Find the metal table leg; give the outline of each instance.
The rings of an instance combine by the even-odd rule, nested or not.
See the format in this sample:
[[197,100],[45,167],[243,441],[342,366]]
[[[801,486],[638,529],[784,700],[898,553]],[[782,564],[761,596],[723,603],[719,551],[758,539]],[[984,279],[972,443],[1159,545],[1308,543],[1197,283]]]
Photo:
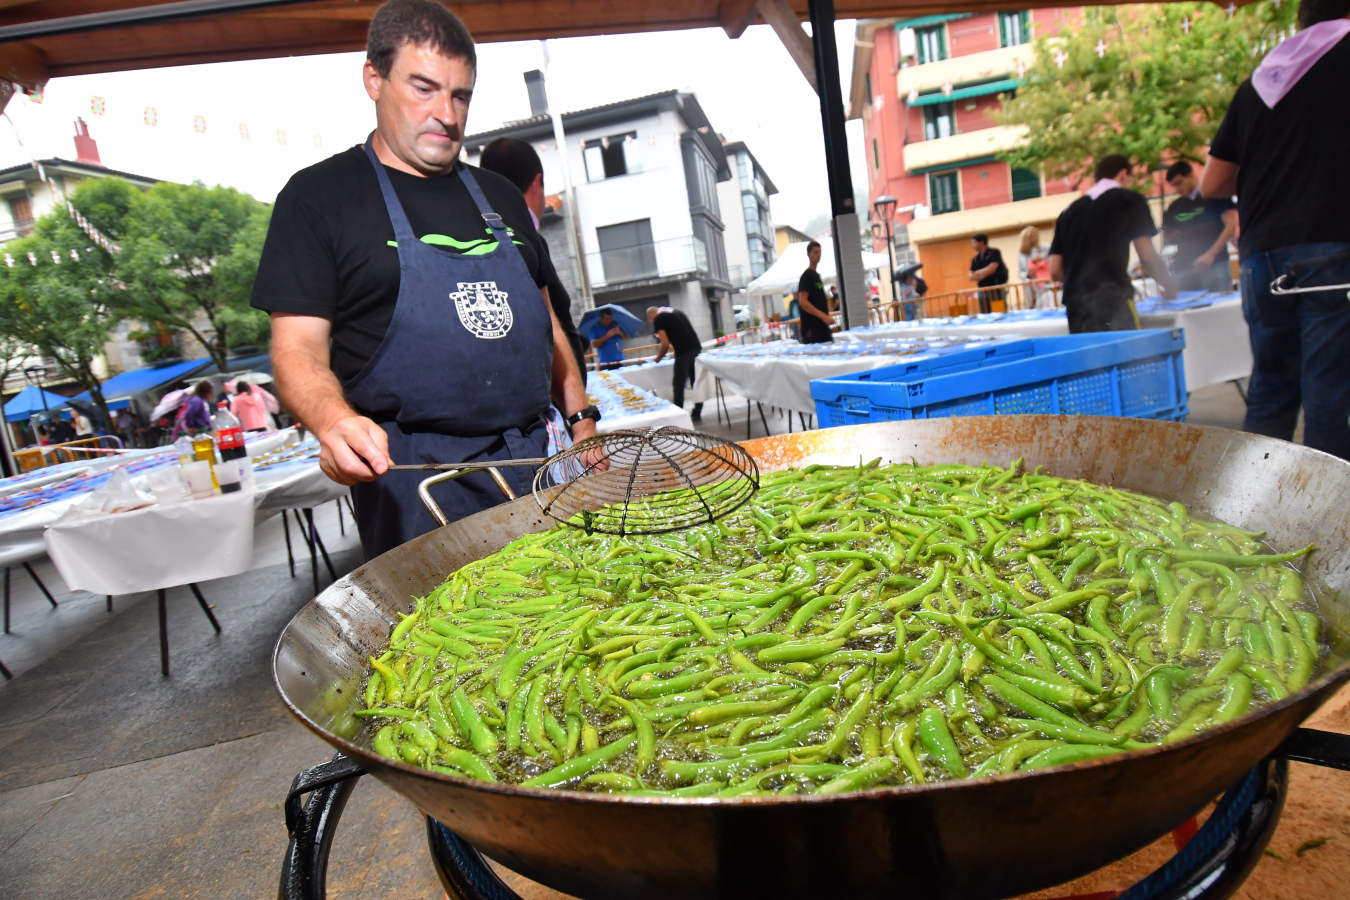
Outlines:
[[289,520],[287,510],[283,510],[282,515],[284,536],[286,545],[289,571],[292,578],[295,576],[295,564],[290,537]]
[[157,589],[157,596],[160,650],[162,675],[166,677],[169,675],[169,652],[167,636],[166,589]]
[[12,672],[0,661],[0,673],[7,681],[13,678]]
[[57,602],[33,569],[29,563],[25,561],[21,564],[28,573],[53,608],[58,606]]
[[217,633],[221,633],[221,627],[203,596],[197,584],[189,582],[188,586],[194,595],[199,605]]
[[314,523],[313,512],[312,508],[307,508],[303,510],[314,545],[319,549],[331,579],[336,580],[337,576],[333,565],[321,537]]
[[292,509],[291,514],[295,516],[296,522],[301,534],[305,539],[310,554],[312,583],[314,593],[318,594],[318,566],[317,557],[311,533],[306,531],[301,515],[300,510]]
[[340,534],[341,535],[345,536],[345,518],[342,503],[342,498],[338,497],[336,501],[339,522]]
[[11,578],[10,567],[5,567],[3,579],[4,581],[4,609],[3,614],[4,624],[4,633],[11,633],[10,622]]

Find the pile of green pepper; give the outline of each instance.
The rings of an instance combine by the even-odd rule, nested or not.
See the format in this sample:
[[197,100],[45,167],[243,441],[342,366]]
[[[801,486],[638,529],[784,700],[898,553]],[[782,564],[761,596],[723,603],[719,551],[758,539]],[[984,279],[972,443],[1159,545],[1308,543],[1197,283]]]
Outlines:
[[372,660],[364,697],[378,753],[438,772],[527,785],[670,796],[715,796],[842,791],[1043,767],[1178,740],[1305,686],[1322,654],[1316,605],[1289,561],[1310,552],[1268,553],[1254,533],[1191,518],[1181,505],[1087,482],[1022,471],[1020,460],[1007,467],[887,465],[817,466],[765,475],[757,497],[731,517],[686,531],[647,537],[607,538],[564,526],[526,537],[457,571],[394,627],[388,650]]

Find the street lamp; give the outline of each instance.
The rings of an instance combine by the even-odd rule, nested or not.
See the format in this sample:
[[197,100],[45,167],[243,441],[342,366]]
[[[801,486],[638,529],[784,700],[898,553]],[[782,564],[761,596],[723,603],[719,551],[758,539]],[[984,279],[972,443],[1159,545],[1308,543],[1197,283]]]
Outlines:
[[884,224],[884,228],[888,253],[889,273],[889,278],[891,286],[892,300],[898,299],[898,293],[896,289],[895,274],[891,228],[891,217],[898,201],[895,197],[888,195],[878,196],[873,204],[873,208]]
[[26,379],[30,385],[37,387],[43,403],[44,412],[48,411],[48,407],[46,399],[46,393],[42,388],[40,382],[45,378],[46,372],[46,366],[40,364],[27,367],[23,370]]

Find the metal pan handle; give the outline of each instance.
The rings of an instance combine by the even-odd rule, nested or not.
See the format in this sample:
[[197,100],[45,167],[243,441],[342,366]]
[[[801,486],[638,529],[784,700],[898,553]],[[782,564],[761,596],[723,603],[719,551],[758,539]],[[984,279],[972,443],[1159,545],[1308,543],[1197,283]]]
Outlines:
[[508,501],[516,499],[516,495],[497,468],[492,466],[472,466],[442,472],[424,479],[419,485],[417,491],[419,497],[428,511],[441,527],[450,522],[428,490],[436,484],[455,479],[471,472],[486,470],[498,488]]

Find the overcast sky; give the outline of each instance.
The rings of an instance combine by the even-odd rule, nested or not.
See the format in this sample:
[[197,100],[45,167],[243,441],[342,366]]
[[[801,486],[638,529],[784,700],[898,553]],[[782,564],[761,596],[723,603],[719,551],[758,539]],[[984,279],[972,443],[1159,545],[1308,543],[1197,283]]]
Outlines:
[[[20,96],[11,101],[0,129],[0,165],[10,166],[36,158],[74,158],[74,118],[85,118],[107,167],[150,177],[230,185],[270,202],[292,172],[362,140],[373,126],[373,109],[359,79],[363,54],[333,55],[193,66],[55,79],[48,85],[41,104]],[[552,105],[570,111],[671,89],[693,91],[714,127],[728,140],[745,141],[780,191],[771,201],[775,224],[799,227],[829,212],[819,100],[768,26],[754,26],[734,42],[719,29],[550,40],[548,86]],[[470,134],[530,116],[522,74],[543,64],[539,42],[480,44],[478,81],[469,116]],[[836,23],[843,97],[847,105],[855,22]],[[855,184],[866,184],[859,122],[849,122],[850,163]]]

